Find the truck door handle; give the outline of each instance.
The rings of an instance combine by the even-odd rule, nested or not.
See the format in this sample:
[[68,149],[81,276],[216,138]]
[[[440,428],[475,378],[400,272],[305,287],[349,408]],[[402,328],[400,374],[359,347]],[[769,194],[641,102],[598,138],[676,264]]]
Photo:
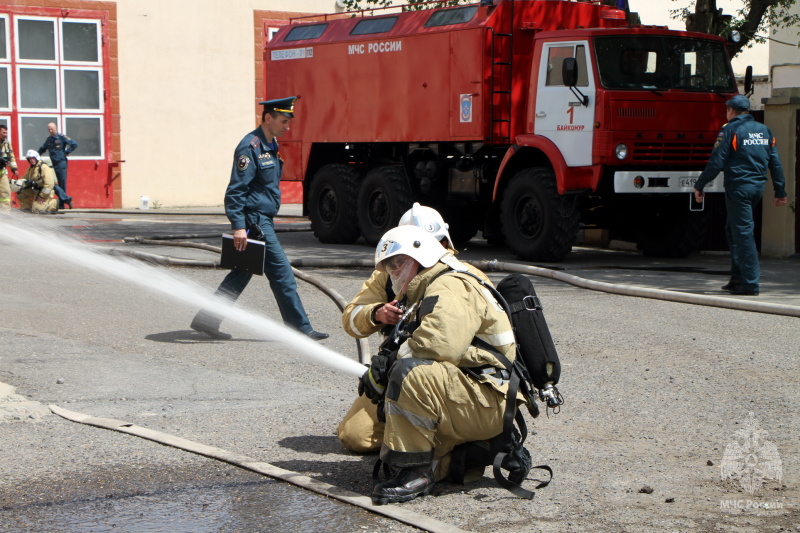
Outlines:
[[542,111],[535,113],[535,117],[539,118],[543,118],[546,117],[546,112]]

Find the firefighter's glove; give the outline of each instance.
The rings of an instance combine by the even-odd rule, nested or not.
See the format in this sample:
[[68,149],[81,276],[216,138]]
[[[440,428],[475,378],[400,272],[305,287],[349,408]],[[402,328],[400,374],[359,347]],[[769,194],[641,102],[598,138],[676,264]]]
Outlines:
[[26,184],[28,180],[20,179],[16,179],[18,180],[11,180],[10,183],[10,188],[12,192],[18,192],[27,187],[27,185]]
[[393,356],[381,355],[376,355],[372,357],[372,362],[364,373],[360,379],[358,389],[359,395],[365,394],[372,402],[376,404],[383,398],[388,381],[388,376],[389,370],[395,358]]

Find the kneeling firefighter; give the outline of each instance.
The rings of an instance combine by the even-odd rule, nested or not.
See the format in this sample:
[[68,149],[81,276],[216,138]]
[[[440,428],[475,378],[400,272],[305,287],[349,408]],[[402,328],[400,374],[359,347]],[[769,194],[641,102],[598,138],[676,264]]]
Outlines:
[[[395,227],[383,236],[376,249],[375,260],[377,270],[387,272],[398,287],[398,294],[406,294],[408,310],[398,349],[389,353],[385,350],[372,358],[372,363],[359,382],[359,390],[377,404],[386,422],[380,454],[390,479],[375,484],[372,494],[374,504],[402,502],[431,493],[435,482],[448,476],[450,454],[457,446],[478,441],[490,442],[503,434],[509,435],[502,466],[517,485],[526,477],[530,468],[530,457],[518,438],[511,439],[508,423],[504,426],[504,414],[511,412],[511,418],[525,398],[513,388],[509,390],[516,350],[515,338],[508,315],[486,287],[488,283],[467,273],[468,269],[424,229],[408,225]],[[507,412],[507,400],[512,408]],[[380,469],[376,464],[376,479]]]
[[[406,298],[398,281],[390,277],[389,273],[376,269],[343,311],[342,322],[344,330],[350,335],[356,338],[365,338],[380,331],[383,337],[391,335],[406,309]],[[383,439],[384,423],[378,419],[375,405],[365,396],[358,396],[337,427],[337,436],[344,448],[357,453],[379,452]],[[438,211],[433,208],[414,203],[411,209],[402,215],[398,225],[412,225],[422,228],[432,235],[446,250],[457,253],[452,246],[447,224]],[[467,264],[470,271],[488,281],[481,271]]]
[[53,170],[41,160],[39,153],[34,150],[29,150],[26,154],[26,158],[30,166],[26,173],[20,178],[11,182],[11,190],[17,193],[20,209],[30,211],[35,214],[42,213],[56,213],[58,209],[58,199],[55,193],[56,176]]

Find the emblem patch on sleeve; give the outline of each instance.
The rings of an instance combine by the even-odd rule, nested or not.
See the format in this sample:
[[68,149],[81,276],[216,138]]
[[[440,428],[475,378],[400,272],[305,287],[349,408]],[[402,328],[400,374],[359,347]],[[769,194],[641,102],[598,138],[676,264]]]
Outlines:
[[250,163],[250,159],[247,155],[242,155],[238,157],[237,168],[239,171],[243,171],[247,169]]

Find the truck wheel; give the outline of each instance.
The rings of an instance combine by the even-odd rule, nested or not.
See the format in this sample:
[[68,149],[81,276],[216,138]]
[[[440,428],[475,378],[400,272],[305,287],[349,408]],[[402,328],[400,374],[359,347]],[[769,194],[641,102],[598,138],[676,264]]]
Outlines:
[[335,244],[350,244],[356,241],[360,235],[356,214],[356,201],[358,193],[358,175],[349,165],[339,164],[328,164],[321,168],[315,175],[310,189],[308,207],[312,230],[315,236],[320,242]]
[[518,172],[513,178],[504,192],[501,207],[501,219],[506,243],[519,259],[528,261],[535,260],[551,262],[561,260],[570,252],[577,233],[579,218],[575,203],[558,195],[554,173],[548,168],[532,168]]
[[[637,247],[647,256],[653,257],[682,258],[690,255],[701,247],[706,237],[710,215],[708,208],[703,211],[689,211],[685,201],[678,202],[664,202],[650,210],[647,217],[642,221],[641,228],[637,242]],[[685,200],[682,194],[680,200]]]
[[362,184],[358,197],[358,220],[362,234],[367,244],[373,246],[377,244],[384,233],[398,224],[400,217],[412,206],[412,194],[402,167],[393,165],[375,167],[366,176]]

